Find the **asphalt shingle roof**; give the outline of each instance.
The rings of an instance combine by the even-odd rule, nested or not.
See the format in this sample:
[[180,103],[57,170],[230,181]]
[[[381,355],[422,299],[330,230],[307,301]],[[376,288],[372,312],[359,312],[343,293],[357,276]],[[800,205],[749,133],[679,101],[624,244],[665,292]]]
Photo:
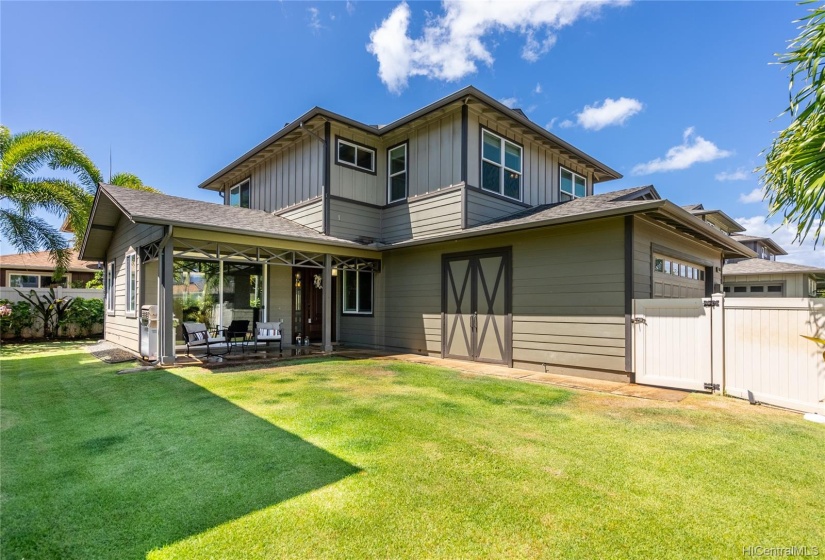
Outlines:
[[[40,252],[22,253],[16,254],[0,255],[0,267],[5,268],[13,268],[27,270],[52,270],[56,267],[48,251],[42,251]],[[77,252],[72,251],[67,271],[74,272],[87,272],[97,270],[97,261],[79,260]]]
[[539,206],[500,218],[469,228],[464,231],[477,231],[483,229],[492,229],[512,225],[533,223],[608,210],[622,208],[628,208],[650,203],[650,200],[638,199],[627,199],[634,194],[643,192],[650,187],[645,186],[625,189],[576,199],[565,202]]
[[164,223],[172,223],[200,229],[235,230],[244,234],[259,234],[304,239],[311,241],[334,242],[364,247],[362,244],[329,236],[285,218],[260,210],[256,210],[131,189],[109,185],[100,185],[135,222]]
[[728,263],[723,266],[723,275],[746,275],[769,274],[794,273],[807,273],[825,275],[825,269],[785,262],[768,260],[757,258],[753,258],[733,263]]

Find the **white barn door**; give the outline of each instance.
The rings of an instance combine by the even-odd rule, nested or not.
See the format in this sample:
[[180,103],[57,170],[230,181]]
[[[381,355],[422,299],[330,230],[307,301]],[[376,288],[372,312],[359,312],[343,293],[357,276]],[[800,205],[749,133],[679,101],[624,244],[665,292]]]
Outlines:
[[713,377],[714,361],[712,344],[713,310],[721,317],[721,309],[712,307],[714,300],[703,298],[685,299],[656,299],[634,300],[633,328],[634,346],[635,383],[699,391],[711,391],[721,380],[721,367],[715,381]]

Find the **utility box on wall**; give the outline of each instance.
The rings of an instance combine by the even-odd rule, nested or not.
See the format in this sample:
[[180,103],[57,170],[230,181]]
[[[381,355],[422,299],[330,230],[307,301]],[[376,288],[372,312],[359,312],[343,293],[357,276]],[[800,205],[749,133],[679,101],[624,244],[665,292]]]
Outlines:
[[158,359],[158,325],[159,321],[157,305],[145,305],[141,307],[140,324],[140,352],[143,359],[154,361]]

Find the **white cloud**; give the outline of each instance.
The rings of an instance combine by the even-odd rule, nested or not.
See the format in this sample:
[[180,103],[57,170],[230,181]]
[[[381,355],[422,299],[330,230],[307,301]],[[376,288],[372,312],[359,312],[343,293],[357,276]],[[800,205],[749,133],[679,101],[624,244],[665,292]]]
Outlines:
[[643,105],[640,101],[630,98],[622,97],[616,100],[607,97],[601,105],[585,106],[583,110],[577,114],[577,120],[579,125],[588,130],[599,130],[607,126],[618,125],[624,124],[629,118],[638,113],[643,109]]
[[545,128],[549,130],[552,129],[558,119],[558,117],[553,117],[545,126]]
[[747,235],[770,237],[784,249],[788,252],[788,256],[778,256],[776,260],[825,268],[825,249],[821,246],[815,251],[813,241],[809,239],[800,245],[793,241],[796,234],[795,228],[788,225],[781,225],[780,221],[768,222],[764,216],[756,216],[748,218],[735,218],[746,230]]
[[346,10],[349,15],[353,14],[355,10],[355,5],[353,1],[349,0],[347,0],[346,3]]
[[718,148],[715,144],[695,134],[694,128],[690,127],[683,132],[683,143],[668,150],[664,158],[658,158],[646,163],[635,165],[631,174],[638,175],[686,169],[697,163],[710,161],[731,156],[732,152]]
[[321,30],[323,26],[320,21],[319,12],[318,8],[311,7],[306,10],[309,12],[309,21],[308,26],[315,31]]
[[743,168],[739,168],[732,172],[726,172],[728,171],[717,173],[714,178],[718,181],[739,181],[746,180],[750,178],[750,174]]
[[560,129],[561,128],[570,128],[576,125],[575,124],[574,122],[568,119],[567,119],[563,121],[559,124]]
[[535,88],[534,91],[535,94],[541,94],[542,92],[542,87],[540,83],[537,83]]
[[746,204],[762,202],[765,194],[763,188],[759,187],[754,189],[749,193],[744,193],[740,194],[739,198],[739,202]]
[[500,102],[507,107],[512,109],[513,108],[518,104],[518,99],[515,97],[507,97],[509,98],[505,98],[499,99]]
[[480,0],[469,2],[458,0],[443,0],[441,15],[429,15],[419,38],[413,39],[409,32],[411,9],[405,1],[397,5],[390,14],[371,34],[367,50],[376,56],[379,64],[379,76],[391,92],[399,92],[405,88],[410,77],[421,76],[454,82],[476,71],[478,62],[490,66],[495,61],[483,39],[492,34],[504,32],[517,33],[526,39],[520,56],[529,61],[535,61],[552,47],[556,40],[555,32],[584,17],[597,15],[603,6],[628,4],[628,0],[596,0],[576,1],[520,0],[516,2],[505,2],[498,0]]

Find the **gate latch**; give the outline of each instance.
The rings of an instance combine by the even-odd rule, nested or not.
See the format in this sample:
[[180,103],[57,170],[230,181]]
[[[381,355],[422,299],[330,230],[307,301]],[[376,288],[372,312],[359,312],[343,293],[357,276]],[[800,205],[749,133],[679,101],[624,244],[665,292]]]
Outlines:
[[703,302],[703,307],[708,308],[713,308],[721,306],[719,300],[708,300]]
[[704,383],[704,389],[710,391],[716,391],[720,390],[720,384],[716,383]]
[[638,318],[633,318],[631,321],[632,324],[647,324],[646,321],[647,320],[643,317],[636,317]]

